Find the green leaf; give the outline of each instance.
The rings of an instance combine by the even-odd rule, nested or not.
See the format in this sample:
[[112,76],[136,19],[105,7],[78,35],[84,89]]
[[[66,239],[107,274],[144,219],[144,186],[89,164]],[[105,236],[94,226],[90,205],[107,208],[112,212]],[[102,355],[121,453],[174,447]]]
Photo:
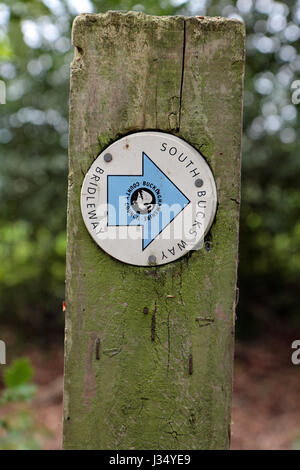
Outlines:
[[31,379],[33,375],[33,369],[28,358],[20,358],[13,361],[12,365],[5,369],[4,374],[4,383],[7,388],[12,388],[17,387],[21,385],[27,384]]

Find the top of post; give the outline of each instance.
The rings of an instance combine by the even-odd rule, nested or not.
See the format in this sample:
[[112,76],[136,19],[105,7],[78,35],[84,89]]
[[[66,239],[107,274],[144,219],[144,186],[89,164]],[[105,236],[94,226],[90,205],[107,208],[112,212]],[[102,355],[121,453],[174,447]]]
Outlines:
[[152,28],[154,23],[162,27],[164,24],[178,22],[179,26],[184,22],[199,26],[199,28],[207,30],[224,31],[232,30],[245,36],[245,26],[243,22],[236,18],[232,18],[201,16],[184,16],[180,15],[168,16],[155,16],[146,14],[142,12],[128,11],[130,12],[110,11],[105,13],[93,14],[81,14],[75,17],[72,30],[72,42],[75,47],[83,32],[83,29],[89,28],[94,29],[95,27],[113,25],[117,26],[120,22],[133,26],[139,23],[146,27],[148,23]]

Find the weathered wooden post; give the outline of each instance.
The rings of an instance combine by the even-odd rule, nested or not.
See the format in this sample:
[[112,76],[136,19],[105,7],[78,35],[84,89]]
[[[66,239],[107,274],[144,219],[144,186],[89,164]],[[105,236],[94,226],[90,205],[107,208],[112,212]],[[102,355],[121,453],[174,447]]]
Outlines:
[[[68,226],[64,414],[64,449],[223,449],[229,447],[234,335],[240,182],[241,120],[244,61],[244,26],[239,21],[221,18],[191,17],[153,17],[138,13],[110,12],[106,14],[77,16],[73,26],[74,60],[71,67]],[[165,240],[159,243],[157,231],[147,239],[143,232],[148,227],[135,222],[161,204],[148,175],[152,171],[153,178],[160,178],[162,199],[167,185],[181,208],[169,219],[171,229],[194,204],[205,212],[207,229],[213,223],[202,249],[190,252],[180,238],[169,250]],[[121,224],[111,222],[110,204],[117,190],[128,183],[127,203],[120,206],[120,218],[126,205],[127,217],[132,217],[136,239],[120,239],[119,245],[101,237]],[[129,188],[128,175],[136,175],[137,192]],[[217,188],[218,208],[213,222],[215,205],[214,180]],[[103,215],[97,205],[100,201],[106,208]],[[187,155],[194,165],[182,163]],[[137,135],[137,131],[156,131],[151,133]]]

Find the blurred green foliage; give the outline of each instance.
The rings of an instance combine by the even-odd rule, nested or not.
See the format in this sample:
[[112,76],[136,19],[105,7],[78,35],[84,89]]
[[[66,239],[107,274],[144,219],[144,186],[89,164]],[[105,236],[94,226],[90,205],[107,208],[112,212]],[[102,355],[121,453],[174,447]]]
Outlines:
[[244,19],[247,30],[247,60],[245,89],[240,258],[240,294],[241,330],[249,332],[257,312],[263,310],[265,316],[279,315],[286,316],[289,321],[297,323],[300,264],[300,222],[298,218],[300,203],[298,184],[300,168],[298,129],[299,117],[297,106],[291,102],[291,85],[300,75],[300,0],[289,0],[283,3],[270,0],[213,1],[209,0],[145,0],[139,4],[130,0],[38,0],[16,1],[8,0],[0,5],[0,78],[7,84],[7,105],[0,105],[0,150],[1,154],[0,199],[0,289],[2,318],[32,328],[49,331],[62,323],[60,304],[64,296],[65,231],[67,173],[68,103],[69,67],[73,54],[70,39],[70,30],[73,18],[79,12],[103,12],[110,9],[127,10],[142,10],[150,14],[219,15]]
[[299,434],[293,442],[292,445],[292,450],[296,450],[299,451],[300,449],[300,432]]
[[[8,367],[4,371],[4,383],[5,387],[0,399],[1,406],[9,404],[10,406],[5,415],[0,418],[0,450],[17,450],[40,449],[40,446],[37,435],[37,430],[31,413],[29,409],[22,406],[23,403],[31,402],[35,395],[36,390],[36,386],[30,382],[33,375],[33,370],[28,358],[21,358],[16,360]],[[15,408],[11,408],[11,405],[16,405]]]
[[14,361],[10,367],[4,369],[3,378],[5,389],[1,396],[0,403],[5,404],[10,402],[27,401],[31,401],[34,397],[36,390],[36,386],[29,381],[32,379],[33,374],[33,370],[31,364],[27,358],[19,358]]

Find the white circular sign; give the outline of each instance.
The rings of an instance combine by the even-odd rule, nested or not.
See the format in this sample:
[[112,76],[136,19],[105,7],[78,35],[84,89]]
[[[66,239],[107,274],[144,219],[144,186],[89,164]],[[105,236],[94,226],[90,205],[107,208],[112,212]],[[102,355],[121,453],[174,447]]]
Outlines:
[[120,261],[138,266],[161,265],[173,261],[184,255],[190,250],[200,249],[205,235],[211,226],[215,215],[217,199],[216,187],[211,170],[199,152],[180,138],[162,132],[149,131],[135,133],[122,138],[112,144],[96,158],[85,176],[81,192],[81,211],[86,226],[93,239],[107,253]]

